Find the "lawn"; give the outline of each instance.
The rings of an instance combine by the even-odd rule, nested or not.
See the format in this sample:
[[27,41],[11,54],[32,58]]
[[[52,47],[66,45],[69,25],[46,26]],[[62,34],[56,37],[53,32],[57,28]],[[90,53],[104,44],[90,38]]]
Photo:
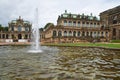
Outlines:
[[99,47],[112,48],[120,48],[120,43],[47,43],[49,44],[45,44],[43,45],[54,46],[76,46],[89,47]]

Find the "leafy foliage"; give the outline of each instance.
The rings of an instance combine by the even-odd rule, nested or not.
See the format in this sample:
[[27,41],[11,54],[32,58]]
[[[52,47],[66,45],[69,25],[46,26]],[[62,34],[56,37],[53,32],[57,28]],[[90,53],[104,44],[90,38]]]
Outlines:
[[8,31],[8,27],[3,27],[0,23],[0,31]]
[[47,23],[44,28],[45,29],[51,26],[55,26],[54,25],[53,23]]

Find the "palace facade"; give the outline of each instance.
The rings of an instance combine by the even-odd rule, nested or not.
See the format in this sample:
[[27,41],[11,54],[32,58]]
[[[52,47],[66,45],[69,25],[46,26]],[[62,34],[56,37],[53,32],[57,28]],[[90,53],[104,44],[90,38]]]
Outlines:
[[83,15],[85,14],[79,15],[81,14],[75,14],[67,13],[67,11],[64,11],[66,12],[62,14],[58,17],[57,24],[55,27],[54,24],[50,23],[46,25],[46,26],[43,30],[42,32],[41,30],[41,42],[46,43],[64,43],[68,42],[66,43],[73,42],[71,43],[78,42],[85,42],[102,41],[109,41],[109,39],[110,35],[109,37],[110,32],[109,34],[109,29],[102,28],[102,23],[97,17],[92,15],[93,14],[87,15]]
[[[63,14],[59,15],[57,21],[57,25],[55,25],[52,23],[47,23],[45,27],[40,29],[40,39],[41,43],[67,43],[84,42],[109,42],[112,40],[120,40],[120,6],[117,6],[117,7],[110,9],[100,13],[100,19],[95,16],[92,15],[92,12],[90,15],[80,14],[74,14],[68,13],[65,9],[65,11]],[[31,37],[32,25],[29,21],[25,21],[19,17],[19,18],[8,23],[8,31],[0,31],[0,42],[27,42],[31,41]]]
[[13,20],[7,24],[9,25],[8,30],[9,31],[1,31],[0,34],[0,42],[29,42],[31,38],[31,28],[32,26],[30,22],[29,21],[25,21],[22,19],[21,19],[20,15],[19,18],[15,20]]
[[78,42],[95,42],[93,41],[102,42],[110,42],[112,40],[120,40],[120,6],[117,6],[117,7],[110,9],[100,13],[100,19],[99,19],[95,16],[91,15],[93,14],[88,15],[80,14],[72,14],[67,12],[67,11],[59,16],[57,21],[57,25],[51,24],[53,23],[48,23],[42,30],[41,28],[41,33],[40,38],[41,36],[41,42],[44,43],[60,43],[73,42],[71,43]]

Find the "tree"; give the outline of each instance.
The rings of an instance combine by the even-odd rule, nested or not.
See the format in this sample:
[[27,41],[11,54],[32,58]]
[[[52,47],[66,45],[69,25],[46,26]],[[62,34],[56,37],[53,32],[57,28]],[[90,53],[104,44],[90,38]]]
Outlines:
[[44,29],[48,29],[46,28],[50,27],[55,25],[52,23],[47,23],[44,28]]
[[8,31],[8,27],[7,26],[5,27],[0,24],[0,31]]
[[0,23],[0,31],[3,31],[4,29]]
[[4,27],[4,31],[8,31],[8,27]]

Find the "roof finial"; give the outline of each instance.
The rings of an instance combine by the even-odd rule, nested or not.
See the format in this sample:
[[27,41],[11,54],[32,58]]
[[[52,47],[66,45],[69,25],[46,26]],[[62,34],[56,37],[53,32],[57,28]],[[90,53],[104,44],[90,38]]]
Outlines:
[[67,13],[67,10],[65,10],[65,13]]
[[92,13],[89,15],[92,16]]
[[19,19],[21,19],[21,16],[19,16]]

